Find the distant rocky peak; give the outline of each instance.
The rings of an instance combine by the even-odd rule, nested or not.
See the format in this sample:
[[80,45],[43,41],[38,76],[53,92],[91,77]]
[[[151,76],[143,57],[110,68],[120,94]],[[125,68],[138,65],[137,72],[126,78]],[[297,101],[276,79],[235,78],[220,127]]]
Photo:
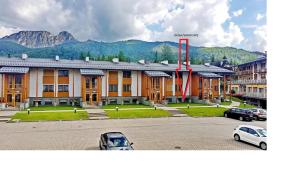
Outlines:
[[21,45],[31,48],[51,47],[57,45],[72,41],[77,41],[73,36],[72,34],[66,31],[63,31],[61,32],[57,35],[52,35],[50,32],[46,31],[20,31],[20,32],[9,35],[2,38],[4,40],[14,41],[15,42]]

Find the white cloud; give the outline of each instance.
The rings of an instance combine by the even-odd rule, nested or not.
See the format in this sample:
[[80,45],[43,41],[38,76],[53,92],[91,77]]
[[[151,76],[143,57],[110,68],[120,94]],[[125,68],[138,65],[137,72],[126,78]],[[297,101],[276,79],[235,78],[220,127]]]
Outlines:
[[237,17],[242,15],[243,13],[243,9],[238,9],[240,10],[234,11],[232,12],[233,16]]
[[259,21],[265,17],[265,15],[258,13],[256,16],[256,20]]
[[10,27],[0,26],[0,38],[6,36],[7,35],[11,35],[9,34],[15,33],[21,30],[18,28],[14,28]]
[[[198,38],[191,38],[191,44],[205,46],[231,46],[239,44],[244,38],[239,26],[231,22],[227,28],[223,28],[223,24],[230,19],[229,10],[229,0],[155,0],[151,1],[147,0],[129,0],[121,3],[117,0],[90,0],[86,1],[76,0],[71,1],[67,0],[58,1],[56,0],[0,0],[0,4],[6,4],[0,6],[0,24],[12,25],[24,30],[47,30],[54,34],[64,30],[71,32],[74,36],[80,40],[95,39],[93,40],[113,41],[134,38],[153,41],[160,40],[178,41],[178,37],[174,37],[174,33],[188,33],[199,34]],[[156,24],[160,26],[159,30],[148,28],[152,24]],[[241,15],[243,11],[237,13]]]
[[267,29],[266,25],[264,25],[256,28],[253,32],[253,37],[251,39],[247,39],[246,42],[248,48],[253,51],[258,51],[263,52],[267,50]]

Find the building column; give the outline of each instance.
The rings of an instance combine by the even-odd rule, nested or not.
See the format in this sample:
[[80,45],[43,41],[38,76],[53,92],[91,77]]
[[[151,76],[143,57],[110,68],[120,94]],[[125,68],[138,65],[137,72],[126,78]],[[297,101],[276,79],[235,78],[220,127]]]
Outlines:
[[176,91],[175,87],[176,83],[175,76],[175,72],[173,72],[172,75],[172,96],[175,96]]

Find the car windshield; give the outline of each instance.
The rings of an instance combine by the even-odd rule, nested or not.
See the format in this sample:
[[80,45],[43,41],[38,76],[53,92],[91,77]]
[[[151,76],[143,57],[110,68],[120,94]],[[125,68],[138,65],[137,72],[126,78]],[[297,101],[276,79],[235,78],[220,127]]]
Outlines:
[[108,138],[108,146],[111,147],[126,147],[128,146],[128,142],[126,138],[122,137],[114,137],[112,138]]
[[263,137],[267,137],[267,130],[263,129],[257,129],[258,133]]

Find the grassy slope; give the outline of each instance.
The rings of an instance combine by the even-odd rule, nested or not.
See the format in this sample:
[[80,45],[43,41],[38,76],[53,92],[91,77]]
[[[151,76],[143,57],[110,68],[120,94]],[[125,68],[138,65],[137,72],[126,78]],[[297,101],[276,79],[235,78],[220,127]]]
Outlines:
[[82,110],[84,109],[79,107],[75,107],[69,106],[60,105],[58,106],[44,106],[32,107],[28,108],[32,111],[38,111],[53,110],[74,110],[72,109],[77,108],[77,110]]
[[184,108],[180,108],[180,110],[181,110],[190,116],[195,117],[214,117],[223,116],[225,111],[228,109],[220,107],[219,108],[213,107],[198,107],[196,108],[189,108],[191,109]]
[[119,109],[124,108],[150,108],[150,106],[139,104],[131,104],[125,105],[127,104],[123,105],[115,105],[111,104],[113,105],[105,105],[101,108],[106,109],[116,109],[114,108],[119,107]]
[[88,114],[86,111],[82,111],[80,112],[75,113],[73,112],[33,112],[28,115],[27,113],[23,112],[19,112],[12,116],[11,120],[18,119],[20,119],[20,121],[38,121],[43,120],[47,121],[60,120],[78,120],[82,119],[83,120],[88,119]]
[[187,107],[187,105],[194,106],[209,106],[207,104],[193,103],[170,103],[166,106],[171,107]]
[[142,110],[122,110],[118,111],[112,110],[107,110],[106,112],[108,117],[111,118],[143,118],[160,117],[167,117],[172,115],[167,111],[159,109],[156,110],[152,109],[144,109]]

